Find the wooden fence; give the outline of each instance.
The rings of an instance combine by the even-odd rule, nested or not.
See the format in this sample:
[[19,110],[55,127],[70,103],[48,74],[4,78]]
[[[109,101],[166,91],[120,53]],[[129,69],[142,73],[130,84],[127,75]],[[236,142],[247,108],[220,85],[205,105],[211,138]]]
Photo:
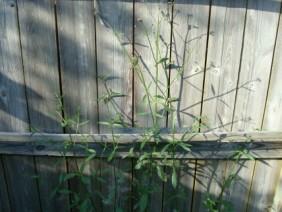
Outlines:
[[[58,159],[54,152],[61,149],[61,145],[48,147],[37,143],[43,137],[28,137],[31,126],[47,134],[60,143],[66,136],[55,110],[58,103],[54,97],[55,93],[63,96],[64,115],[74,113],[79,106],[82,112],[80,120],[90,120],[82,129],[82,133],[105,134],[109,133],[108,127],[96,124],[118,115],[112,107],[109,113],[103,103],[96,100],[107,92],[99,75],[106,77],[108,86],[114,91],[127,95],[115,101],[118,112],[132,128],[138,125],[152,126],[151,120],[145,116],[139,116],[140,112],[146,112],[150,109],[143,102],[144,90],[131,68],[131,62],[124,51],[127,51],[139,58],[143,69],[146,83],[152,82],[154,78],[151,73],[155,65],[146,36],[153,41],[155,37],[156,22],[159,10],[163,11],[164,21],[158,37],[161,44],[160,54],[165,58],[170,58],[174,63],[159,76],[160,83],[157,89],[163,91],[164,81],[174,79],[182,65],[186,67],[180,77],[169,90],[171,96],[181,99],[175,104],[176,112],[175,124],[179,128],[188,128],[199,117],[209,126],[208,133],[202,131],[198,136],[208,135],[201,144],[194,156],[186,155],[183,159],[188,168],[182,171],[180,181],[188,198],[180,202],[165,203],[167,193],[176,192],[165,183],[160,194],[153,196],[149,211],[171,211],[176,208],[181,211],[205,211],[202,201],[207,190],[213,195],[219,194],[222,181],[229,171],[231,163],[224,152],[233,148],[223,143],[221,147],[209,142],[220,141],[224,136],[250,134],[263,144],[254,147],[255,161],[242,160],[237,173],[241,179],[225,195],[226,199],[234,203],[235,211],[282,211],[282,174],[281,133],[272,133],[282,131],[282,41],[281,0],[176,0],[166,3],[155,0],[142,1],[118,0],[36,0],[0,0],[0,132],[0,195],[0,211],[68,211],[70,199],[62,195],[50,200],[49,195],[56,185],[60,172],[66,173],[72,168],[64,163],[59,166],[54,165]],[[126,180],[117,198],[118,205],[125,211],[133,211],[134,198],[125,198],[125,196],[135,196],[131,184],[132,179],[138,175],[132,166],[134,159],[119,159],[114,168],[124,173]],[[101,176],[110,183],[103,185],[91,185],[100,187],[102,192],[107,193],[112,188],[113,174],[108,172]],[[106,160],[98,164],[94,162],[90,166],[98,166],[101,171],[112,168]],[[97,202],[98,211],[114,211],[113,207]],[[164,128],[170,128],[171,118],[169,114],[159,125]],[[28,177],[35,175],[50,179],[48,182]],[[79,185],[69,184],[70,187],[79,189]],[[125,141],[132,141],[125,135]],[[255,133],[256,129],[265,132]],[[156,43],[152,42],[153,50]],[[153,84],[151,90],[156,89]]]

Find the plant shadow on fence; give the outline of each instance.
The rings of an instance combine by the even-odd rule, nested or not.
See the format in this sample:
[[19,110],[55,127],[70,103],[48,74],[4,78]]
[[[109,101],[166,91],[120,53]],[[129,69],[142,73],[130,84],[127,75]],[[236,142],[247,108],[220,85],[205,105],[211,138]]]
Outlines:
[[[43,132],[58,133],[66,132],[61,126],[61,120],[55,114],[56,102],[54,92],[62,96],[64,110],[60,115],[71,117],[79,107],[81,111],[81,120],[89,120],[89,124],[82,127],[81,133],[109,133],[109,128],[97,124],[97,123],[120,115],[130,127],[138,126],[140,122],[150,127],[149,117],[137,115],[141,112],[147,112],[148,106],[142,102],[143,95],[136,74],[130,70],[132,65],[124,50],[129,51],[131,55],[139,57],[146,76],[146,82],[156,82],[155,74],[150,70],[155,68],[142,24],[151,29],[148,35],[154,39],[155,31],[151,26],[154,20],[149,13],[159,8],[157,1],[147,1],[147,7],[143,3],[128,1],[57,1],[55,5],[51,2],[38,2],[19,0],[14,4],[0,1],[1,13],[0,32],[5,36],[1,36],[0,105],[0,131],[29,131],[29,125]],[[237,3],[229,1],[175,1],[173,6],[161,5],[169,17],[167,25],[159,36],[162,48],[161,53],[163,57],[175,62],[164,68],[160,81],[154,89],[180,99],[173,105],[176,109],[176,127],[181,128],[189,127],[196,118],[204,123],[204,116],[208,116],[207,131],[245,131],[245,125],[261,128],[261,120],[259,124],[249,114],[237,107],[236,115],[236,99],[242,90],[258,95],[253,89],[268,81],[259,77],[239,78],[244,44],[244,28],[246,20],[242,18],[242,28],[238,35],[240,39],[229,51],[239,48],[235,55],[210,49],[217,42],[221,42],[218,32],[221,32],[220,26],[214,27],[217,31],[212,31],[213,12],[214,8],[238,9],[240,14],[245,17],[246,8],[264,13],[279,13],[281,5],[280,1],[241,1]],[[71,172],[73,160],[69,159],[59,168],[53,168],[56,157],[48,162],[48,158],[25,158],[9,156],[1,156],[1,168],[4,176],[0,176],[1,184],[6,184],[9,200],[5,209],[20,211],[24,205],[27,210],[46,210],[57,207],[70,199],[60,197],[52,202],[44,193],[52,190],[56,182],[50,183],[37,179],[37,183],[30,185],[34,191],[27,189],[27,178],[22,175],[27,171],[34,175],[53,176],[54,180],[59,178],[58,170]],[[203,211],[201,206],[206,190],[212,195],[218,195],[231,161],[202,161],[198,160],[188,161],[183,160],[184,168],[179,170],[179,183],[177,189],[173,189],[169,181],[164,183],[156,178],[160,193],[152,197],[149,208],[170,211],[176,207],[181,211]],[[139,193],[132,188],[131,182],[141,174],[134,170],[134,159],[118,160],[114,165],[98,159],[88,165],[98,167],[98,175],[104,177],[109,183],[96,181],[90,186],[106,196],[110,194],[115,177],[112,170],[124,177],[114,197],[107,196],[110,204],[114,199],[119,206],[129,211],[133,209]],[[243,176],[233,187],[234,192],[224,194],[239,208],[243,206],[256,211],[261,211],[254,202],[247,202],[250,190],[252,179],[244,173],[254,169],[254,163],[247,161],[236,171]],[[115,100],[116,109],[112,108],[108,111],[103,103],[96,101],[99,97],[105,95],[106,89],[99,75],[107,78],[106,83],[112,91],[127,95]],[[234,69],[221,70],[224,62],[216,59],[213,54],[220,54],[228,59],[233,56],[238,58]],[[96,210],[113,210],[113,207],[102,203],[98,194],[95,200]],[[230,83],[223,77],[233,71],[237,73],[236,79],[232,79],[232,86],[221,88],[221,84]],[[76,180],[66,186],[81,193],[85,192]],[[171,127],[171,118],[168,113],[161,123],[163,128]],[[164,90],[166,81],[175,80],[176,84]],[[239,196],[235,187],[242,187],[246,195]],[[17,163],[21,161],[27,161],[22,170]],[[236,25],[235,14],[228,25]],[[33,206],[35,196],[39,203]],[[265,101],[260,103],[264,111]],[[22,189],[26,193],[15,194]],[[254,195],[268,196],[273,194],[258,194]],[[128,132],[120,128],[117,132]],[[156,207],[154,200],[161,203]],[[238,122],[242,123],[237,127],[233,126]],[[178,71],[185,65],[183,72]],[[14,186],[13,181],[20,182]],[[251,192],[256,193],[254,186]],[[48,203],[55,205],[47,207]],[[159,114],[165,113],[160,109]],[[185,58],[190,58],[188,63]],[[68,202],[63,209],[68,207]],[[242,196],[248,197],[242,200]],[[147,10],[148,16],[144,15]]]

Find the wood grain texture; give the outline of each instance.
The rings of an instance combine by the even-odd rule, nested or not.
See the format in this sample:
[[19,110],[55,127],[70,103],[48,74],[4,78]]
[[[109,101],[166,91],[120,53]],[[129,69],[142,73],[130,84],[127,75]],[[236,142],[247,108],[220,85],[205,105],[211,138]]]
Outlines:
[[61,132],[60,123],[58,118],[55,113],[57,103],[55,97],[55,93],[60,93],[59,82],[58,64],[55,27],[54,5],[52,0],[36,1],[31,1],[19,0],[18,3],[19,22],[21,38],[22,53],[24,69],[26,88],[30,125],[35,128],[47,132]]
[[282,102],[282,86],[281,88],[282,80],[282,68],[281,70],[282,64],[282,21],[281,14],[280,16],[280,22],[277,35],[275,52],[273,62],[271,77],[268,94],[267,99],[267,103],[264,118],[263,129],[270,131],[281,131],[282,129],[282,110],[280,106],[281,106]]
[[[154,1],[136,2],[135,5],[135,27],[134,36],[135,40],[134,47],[135,56],[139,58],[139,72],[143,73],[142,81],[144,82],[152,98],[149,100],[145,98],[146,90],[142,84],[139,76],[135,71],[134,92],[134,119],[137,126],[149,127],[152,126],[166,127],[166,120],[167,114],[161,105],[156,103],[159,99],[156,98],[157,94],[165,98],[168,94],[167,86],[169,77],[169,72],[168,68],[164,68],[162,63],[157,64],[161,59],[170,57],[170,52],[171,46],[170,42],[171,36],[171,22],[172,6],[165,1],[152,0]],[[151,113],[155,114],[159,114],[161,118],[152,118]],[[149,115],[138,115],[141,113],[150,113]]]
[[[65,111],[65,118],[72,118],[79,108],[81,112],[80,119],[81,122],[88,121],[88,123],[79,128],[80,133],[97,133],[98,131],[97,120],[98,122],[97,99],[96,68],[95,55],[95,35],[94,12],[93,2],[89,1],[57,1],[58,38],[59,44],[63,96]],[[75,132],[75,127],[73,127],[71,131]]]
[[[199,118],[201,114],[201,103],[203,92],[202,88],[203,84],[204,76],[207,35],[212,32],[208,31],[209,11],[209,0],[174,0],[174,13],[172,37],[172,54],[171,59],[174,64],[172,65],[171,70],[170,82],[172,85],[170,91],[171,97],[176,97],[181,99],[173,105],[176,109],[175,122],[176,127],[189,127],[194,123],[195,119]],[[180,70],[184,67],[183,73],[177,78],[177,74]],[[172,119],[169,115],[169,121],[168,125],[171,126]]]
[[[29,114],[30,125],[38,130],[45,132],[62,133],[59,117],[55,113],[57,103],[55,97],[55,93],[60,94],[59,76],[56,35],[56,30],[54,4],[54,0],[46,0],[42,1],[18,1],[19,24],[21,33],[21,39],[25,79],[27,90],[27,99]],[[58,209],[67,210],[69,200],[68,198],[56,196],[52,200],[50,197],[51,192],[58,183],[55,179],[58,179],[60,172],[66,172],[66,164],[63,164],[59,167],[54,166],[57,160],[55,157],[35,157],[36,173],[44,180],[38,180],[38,189],[40,197],[41,205],[43,211],[53,211]]]
[[[103,101],[99,103],[99,121],[110,121],[120,116],[126,124],[132,125],[132,97],[133,93],[132,86],[133,86],[132,75],[130,71],[131,64],[130,59],[132,52],[133,28],[133,2],[128,0],[124,1],[101,0],[97,0],[95,7],[97,12],[96,16],[97,44],[97,69],[99,77],[104,77],[109,90],[126,95],[125,97],[119,97],[113,98],[109,104],[109,110]],[[101,97],[108,94],[102,80],[98,79],[98,96]],[[107,134],[110,130],[108,126],[100,125],[100,133],[107,132]]]
[[[282,130],[282,124],[281,120],[282,116],[282,111],[280,107],[282,99],[281,98],[282,93],[281,84],[282,72],[281,68],[282,52],[282,32],[281,13],[280,16],[280,20],[278,29],[278,33],[276,39],[276,45],[272,69],[271,77],[267,99],[267,101],[262,128],[269,131]],[[256,167],[256,171],[258,172],[266,178],[265,181],[273,182],[273,178],[279,177],[279,179],[276,186],[276,190],[274,191],[272,186],[266,187],[263,194],[262,193],[260,199],[268,199],[267,205],[272,201],[271,211],[282,211],[282,170],[281,161],[276,161],[264,160],[263,162],[267,163],[271,163],[272,167],[259,166],[258,164]],[[260,181],[262,176],[256,175],[256,176]],[[280,167],[280,173],[278,172]],[[272,170],[276,168],[278,170]],[[271,199],[268,197],[271,196]]]
[[[234,172],[237,176],[230,188],[226,189],[226,190],[223,195],[223,200],[226,200],[232,203],[232,204],[234,211],[246,211],[248,202],[248,195],[250,191],[250,186],[251,186],[254,168],[255,161],[243,160],[242,159],[234,169]],[[234,162],[230,161],[227,162],[227,163],[225,175],[225,179],[227,179],[231,172],[234,164]],[[222,207],[223,212],[227,208]]]
[[[17,5],[15,1],[0,1],[1,9],[1,25],[0,30],[1,36],[0,40],[1,48],[1,57],[0,61],[1,65],[0,76],[0,87],[1,91],[0,104],[1,113],[0,131],[27,131],[29,122],[28,117],[23,70],[20,39],[19,34],[17,9]],[[33,157],[25,156],[13,156],[2,156],[3,164],[3,169],[6,176],[6,182],[1,182],[2,186],[6,184],[9,194],[2,193],[10,197],[11,209],[13,211],[39,211],[40,209],[39,197],[38,196],[36,180],[30,180],[25,175],[35,173]]]
[[281,168],[280,175],[278,185],[277,185],[274,198],[273,203],[271,209],[271,211],[275,212],[276,211],[281,211],[282,209],[282,170]]
[[193,202],[192,211],[206,211],[205,207],[203,203],[206,199],[207,197],[207,193],[209,193],[210,197],[211,198],[216,200],[219,195],[224,181],[224,177],[226,161],[220,160],[197,160],[196,168],[197,168],[195,176],[195,185],[193,195]]
[[[212,2],[210,20],[210,27],[209,29],[210,33],[208,47],[208,52],[207,56],[203,103],[202,116],[206,116],[209,124],[208,129],[215,131],[231,131],[233,112],[234,112],[235,98],[241,56],[241,52],[245,20],[246,6],[247,0],[241,0],[237,1],[229,0],[213,0]],[[223,6],[219,6],[217,5],[225,5]]]
[[280,173],[282,165],[282,161],[268,160],[258,160],[257,162],[256,160],[256,165],[254,173],[252,186],[249,200],[247,201],[249,202],[247,210],[252,212],[260,210],[270,210],[272,207],[276,189],[280,180]]
[[[27,107],[25,93],[25,88],[23,70],[20,44],[19,31],[17,21],[18,15],[17,17],[16,4],[15,2],[9,2],[1,0],[0,15],[0,47],[0,102],[0,127],[1,131],[11,131],[11,129],[22,132],[27,130],[28,126],[27,119],[28,121]],[[11,7],[10,3],[15,6]]]
[[[124,1],[102,0],[96,0],[94,4],[96,11],[96,24],[97,36],[96,40],[97,56],[97,72],[99,77],[104,77],[107,88],[104,86],[104,82],[98,78],[98,97],[105,96],[110,91],[126,95],[125,97],[121,97],[113,98],[108,105],[101,101],[99,103],[99,121],[111,121],[120,117],[127,125],[132,126],[132,104],[133,88],[132,73],[130,73],[133,36],[133,2],[128,0]],[[101,165],[101,176],[105,179],[107,183],[102,185],[102,193],[107,198],[114,190],[114,195],[110,204],[103,204],[103,211],[112,211],[120,208],[126,210],[131,209],[132,205],[130,200],[132,188],[128,189],[131,182],[128,171],[132,166],[131,160],[124,161],[120,159],[116,159],[112,164],[108,163],[105,159]],[[99,125],[99,133],[110,133],[110,127],[103,125]],[[124,177],[123,185],[125,190],[117,184],[119,175]],[[117,127],[114,131],[120,131]]]
[[6,183],[4,170],[3,166],[2,157],[0,157],[0,181],[1,185],[0,190],[0,211],[4,211],[11,212],[10,199],[7,187],[7,183]]
[[239,81],[235,111],[234,124],[232,128],[233,131],[248,131],[261,128],[266,97],[270,73],[275,41],[278,21],[280,10],[280,3],[276,1],[260,0],[253,0],[248,1],[245,31],[244,44]]
[[[177,172],[178,181],[177,182],[177,187],[174,189],[172,185],[171,177],[168,178],[168,181],[165,183],[164,188],[163,212],[178,211],[190,211],[192,204],[192,199],[194,182],[195,170],[195,160],[181,160],[180,163],[180,168]],[[171,176],[171,169],[170,172],[166,169],[166,173],[170,176]]]
[[[97,177],[100,177],[100,166],[99,159],[93,159],[87,162],[84,157],[78,157],[74,158],[68,158],[68,168],[69,166],[68,172],[71,173],[81,174],[82,175],[80,176],[77,176],[69,180],[70,188],[71,190],[77,194],[80,198],[80,199],[77,206],[73,207],[73,209],[71,210],[77,211],[82,210],[80,206],[84,201],[88,199],[88,202],[91,203],[89,210],[90,210],[90,208],[94,211],[101,211],[102,209],[102,198],[98,195],[100,191],[101,193],[100,183],[97,179]],[[88,181],[84,179],[84,182],[81,177],[82,176],[87,177]],[[75,196],[71,195],[71,199],[75,198],[73,197]],[[83,171],[81,173],[80,171],[84,167]]]
[[34,158],[30,156],[20,156],[3,156],[4,169],[5,169],[7,184],[10,196],[11,204],[12,211],[21,211],[25,212],[34,211],[41,211],[40,204],[40,197],[38,192],[38,188],[36,180],[32,179],[31,177],[36,175],[35,169]]

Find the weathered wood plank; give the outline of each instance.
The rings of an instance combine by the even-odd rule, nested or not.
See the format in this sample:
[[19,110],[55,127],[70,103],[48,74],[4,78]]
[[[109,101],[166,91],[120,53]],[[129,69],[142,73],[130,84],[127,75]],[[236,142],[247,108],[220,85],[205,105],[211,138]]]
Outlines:
[[[227,163],[225,175],[225,179],[226,181],[232,170],[237,175],[236,179],[232,183],[230,188],[226,189],[223,195],[223,200],[231,203],[234,211],[246,211],[248,203],[248,195],[250,191],[250,188],[252,180],[254,168],[255,161],[254,161],[243,160],[239,161],[238,165],[234,167],[234,171],[232,169],[234,165],[234,161],[228,161]],[[227,208],[222,207],[223,212]]]
[[[83,158],[68,158],[68,164],[69,170],[68,168],[69,173],[81,174],[69,180],[70,187],[72,191],[78,195],[80,199],[79,198],[78,204],[73,207],[73,210],[83,210],[81,206],[82,206],[84,201],[88,201],[90,207],[88,210],[98,211],[102,211],[102,198],[97,195],[101,192],[100,183],[97,178],[101,177],[100,176],[100,166],[99,159],[94,159],[87,161]],[[70,198],[75,199],[72,193]]]
[[[170,176],[168,180],[165,184],[164,187],[164,193],[163,210],[164,212],[179,211],[190,211],[192,204],[192,200],[194,181],[195,169],[195,165],[196,161],[194,160],[181,160],[180,162],[180,166],[181,166],[177,173],[178,180],[176,189],[173,188],[171,178]],[[166,173],[170,175],[171,177],[171,172],[166,171]]]
[[[282,111],[280,107],[282,99],[281,100],[282,91],[281,86],[282,72],[281,68],[282,52],[282,34],[281,13],[280,15],[280,22],[277,35],[276,42],[276,47],[273,62],[271,77],[267,99],[267,101],[262,128],[268,130],[273,131],[278,130],[282,131],[282,124],[281,120],[282,116]],[[256,173],[260,173],[254,176],[254,181],[261,181],[263,176],[266,182],[273,182],[272,186],[264,186],[264,193],[260,193],[260,197],[257,193],[257,188],[253,186],[253,198],[258,199],[259,202],[263,201],[267,205],[273,205],[270,208],[271,211],[281,211],[282,199],[282,182],[282,170],[281,161],[277,161],[263,160],[257,164],[256,169]],[[277,179],[275,178],[279,177],[278,183],[274,185],[273,178]],[[271,164],[271,167],[267,166],[259,165],[262,163]],[[254,205],[249,207],[254,208]],[[274,190],[276,186],[276,192]],[[279,169],[281,170],[279,174]]]
[[[112,143],[112,134],[95,134],[91,135],[85,134],[60,134],[42,133],[16,132],[0,132],[0,142],[37,142],[38,145],[43,143],[47,143],[69,141],[71,136],[73,140],[79,142],[106,143]],[[253,131],[255,132],[218,132],[196,133],[190,135],[185,138],[184,141],[191,142],[242,142],[246,141],[261,142],[277,142],[282,141],[282,132]],[[143,136],[142,134],[116,134],[117,138],[116,143],[121,144],[142,142]],[[172,138],[172,134],[160,134],[161,141],[170,141]],[[183,141],[182,136],[184,134],[174,134],[175,139]],[[154,142],[152,137],[148,139],[148,142]]]
[[[206,116],[208,120],[208,129],[215,131],[231,131],[232,120],[234,109],[237,83],[241,56],[241,52],[245,20],[246,7],[247,1],[243,0],[236,1],[230,0],[213,0],[212,2],[210,20],[210,29],[209,27],[210,34],[209,38],[206,68],[203,105],[202,116]],[[225,5],[223,6],[216,6],[218,5]]]
[[220,195],[222,184],[223,186],[226,161],[220,160],[197,160],[196,168],[195,181],[195,185],[193,195],[193,202],[192,211],[205,211],[207,210],[203,204],[205,200],[209,197],[213,199],[215,199]]
[[252,0],[248,1],[245,31],[243,52],[241,66],[235,110],[235,118],[234,116],[232,131],[248,131],[261,128],[265,103],[270,73],[275,41],[280,8],[277,4],[277,1],[259,0]]
[[[132,73],[130,72],[131,62],[133,31],[133,2],[128,0],[124,1],[100,0],[95,0],[95,8],[97,12],[96,20],[97,40],[96,38],[97,58],[97,72],[99,77],[98,82],[98,96],[101,97],[110,96],[109,92],[114,92],[126,95],[125,97],[119,97],[113,98],[107,105],[104,100],[99,102],[99,121],[109,121],[120,118],[131,127],[132,123],[132,102],[133,88]],[[100,133],[106,132],[109,133],[110,131],[109,127],[104,125],[99,125]],[[103,78],[108,88],[105,88],[102,78]]]
[[[207,36],[212,31],[208,31],[209,11],[209,0],[174,0],[174,6],[172,40],[172,50],[171,61],[174,63],[171,68],[170,82],[172,85],[170,88],[170,96],[179,98],[179,101],[173,104],[176,110],[175,118],[175,123],[176,127],[189,127],[194,123],[195,119],[199,119],[201,111],[201,104],[203,92],[202,88],[203,84]],[[171,118],[169,115],[169,121],[168,125],[171,126]],[[177,77],[178,71],[180,75],[180,71],[184,71],[181,75]]]
[[[84,133],[97,133],[98,131],[97,120],[98,122],[97,99],[96,68],[95,55],[95,38],[94,9],[93,2],[89,1],[57,1],[58,36],[60,55],[60,59],[63,95],[65,118],[73,118],[79,108],[81,112],[80,117],[80,122],[88,121],[88,123],[79,128],[79,132]],[[75,126],[73,126],[71,131],[75,132]]]
[[279,180],[278,184],[276,188],[275,195],[271,209],[271,211],[275,212],[277,211],[281,211],[282,209],[282,170],[281,168]]
[[29,114],[30,123],[33,128],[47,132],[61,132],[60,123],[58,118],[55,113],[57,103],[55,97],[55,93],[60,93],[56,42],[55,25],[54,6],[52,0],[36,1],[36,2],[28,0],[18,0],[19,16],[19,22],[21,38],[22,53],[24,69]]
[[[262,132],[260,133],[255,133],[257,136],[252,143],[249,142],[249,138],[242,140],[242,137],[238,136],[238,139],[235,137],[226,138],[221,141],[219,137],[216,141],[213,136],[209,141],[207,136],[204,140],[198,140],[198,138],[193,138],[187,139],[187,143],[191,145],[191,152],[185,152],[179,148],[177,156],[175,157],[180,158],[195,159],[199,158],[214,159],[227,158],[230,153],[239,149],[246,148],[254,158],[281,158],[282,146],[282,133],[273,133]],[[69,135],[53,135],[54,141],[50,135],[50,141],[42,141],[42,137],[37,136],[37,140],[27,140],[33,137],[26,137],[26,140],[16,139],[12,140],[12,135],[7,136],[8,133],[0,133],[6,135],[8,139],[6,141],[2,138],[0,141],[0,153],[5,154],[41,155],[50,155],[59,156],[64,149],[64,143],[68,138]],[[118,157],[122,157],[128,155],[130,148],[139,144],[142,142],[142,136],[134,135],[123,135],[127,141],[118,143],[119,147],[116,152]],[[98,155],[106,157],[113,151],[112,145],[109,145],[109,142],[105,142],[101,139],[94,142],[88,141],[87,145],[91,148],[95,149]],[[85,156],[85,149],[78,147],[74,149],[70,149],[65,153],[69,156],[72,156],[75,149],[77,156]],[[156,148],[159,150],[170,141],[163,139]],[[208,134],[202,134],[202,139],[206,135],[212,135],[207,133]],[[108,147],[104,151],[104,146],[106,143]],[[96,135],[102,137],[106,137],[106,135]],[[149,141],[150,145],[154,145],[154,143]],[[78,144],[81,140],[77,139]],[[134,139],[129,140],[130,137]],[[272,136],[268,135],[272,134]]]
[[252,186],[247,211],[254,212],[260,210],[270,210],[272,206],[275,194],[275,191],[277,187],[280,180],[279,178],[282,165],[282,161],[270,160],[258,160],[257,162],[256,160],[256,165],[254,173]]
[[[132,106],[133,86],[132,73],[130,72],[131,62],[133,35],[133,2],[128,0],[124,1],[100,0],[95,0],[94,4],[96,11],[96,23],[97,37],[96,41],[97,57],[97,72],[99,77],[98,82],[98,97],[107,96],[111,96],[111,92],[119,93],[127,96],[114,98],[107,104],[105,100],[99,102],[99,121],[110,122],[114,120],[120,120],[129,126],[132,126],[132,116],[133,104]],[[120,159],[114,159],[109,164],[104,158],[101,167],[101,176],[105,179],[107,183],[102,185],[102,192],[105,197],[109,197],[113,191],[113,199],[107,204],[104,203],[102,209],[105,211],[112,211],[121,208],[125,210],[131,210],[132,205],[130,200],[131,194],[131,189],[130,185],[131,181],[127,170],[132,168],[132,160],[123,161]],[[99,133],[110,133],[111,129],[107,126],[99,125]],[[123,182],[124,190],[117,184],[119,175],[125,177]],[[104,170],[109,170],[105,174]]]
[[18,15],[17,17],[16,4],[15,2],[9,2],[1,0],[0,15],[0,48],[0,112],[0,127],[1,131],[11,131],[12,128],[15,131],[25,131],[28,127],[27,119],[28,121],[27,107],[25,99],[25,90],[23,70],[21,55],[19,32],[17,21]]
[[0,190],[0,211],[5,211],[10,212],[11,210],[9,195],[7,188],[7,184],[6,183],[4,169],[2,159],[2,157],[0,157],[0,181],[1,185]]
[[[137,1],[135,4],[135,14],[134,49],[135,56],[139,61],[137,68],[140,70],[135,71],[134,80],[134,118],[136,126],[149,127],[153,126],[166,127],[166,120],[167,114],[159,102],[163,101],[156,96],[162,96],[163,98],[167,98],[168,94],[167,86],[169,81],[169,70],[163,66],[164,64],[158,61],[162,59],[170,57],[171,41],[171,24],[172,8],[170,3],[169,5],[166,1],[152,0],[154,1],[142,2]],[[146,88],[151,97],[148,101],[148,95],[146,95]],[[142,113],[150,113],[147,115],[138,115]],[[158,114],[160,118],[156,118],[155,114]]]
[[271,77],[268,94],[267,98],[267,102],[265,112],[264,118],[263,129],[270,131],[281,131],[282,129],[282,109],[280,106],[282,103],[282,90],[281,86],[282,82],[282,43],[282,18],[280,14],[280,22],[277,35],[276,42],[275,54],[274,54],[272,70]]
[[20,155],[14,156],[3,156],[4,170],[5,170],[7,183],[10,196],[11,204],[12,211],[21,211],[25,212],[34,211],[41,211],[40,204],[40,199],[36,180],[32,179],[32,176],[36,176],[34,158],[30,156],[18,156]]
[[[0,1],[1,9],[0,35],[1,54],[0,61],[1,65],[0,76],[1,102],[0,107],[1,111],[0,116],[1,120],[0,129],[2,131],[26,131],[28,128],[28,116],[26,100],[25,90],[30,92],[34,91],[30,88],[25,88],[20,43],[18,23],[17,6],[16,2]],[[9,193],[11,206],[12,211],[28,211],[32,210],[36,211],[40,210],[40,206],[36,181],[29,180],[24,176],[26,172],[31,173],[35,173],[34,168],[34,162],[32,157],[24,156],[3,156],[3,169],[5,173],[7,181],[0,184],[6,185]],[[4,193],[3,193],[3,195],[9,195]]]
[[[27,88],[27,98],[29,114],[30,125],[38,130],[45,132],[62,133],[59,116],[55,113],[57,103],[55,97],[55,93],[60,94],[58,63],[57,51],[56,32],[54,5],[54,0],[35,1],[18,1],[19,15],[19,23],[21,35],[22,52],[26,86]],[[43,211],[53,211],[58,209],[67,210],[69,200],[67,198],[56,196],[52,200],[50,197],[51,192],[58,183],[55,179],[58,179],[60,172],[66,172],[66,164],[62,164],[58,167],[54,166],[56,162],[56,158],[52,157],[35,157],[36,172],[43,180],[38,180],[38,189],[40,197],[41,205]],[[45,179],[52,179],[50,180],[44,180]]]

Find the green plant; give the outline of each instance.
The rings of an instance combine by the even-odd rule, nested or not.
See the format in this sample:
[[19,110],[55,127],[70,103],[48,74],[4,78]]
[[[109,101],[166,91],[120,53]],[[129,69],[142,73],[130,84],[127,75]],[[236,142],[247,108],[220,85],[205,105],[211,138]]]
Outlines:
[[[147,116],[151,119],[152,126],[143,126],[137,124],[142,133],[142,141],[130,148],[127,157],[138,157],[133,169],[142,170],[142,176],[133,180],[132,185],[137,191],[135,210],[147,211],[153,194],[158,194],[161,189],[153,180],[157,175],[163,182],[169,181],[175,190],[179,184],[178,170],[182,168],[177,156],[177,151],[191,152],[191,146],[187,142],[188,138],[205,126],[201,121],[202,117],[196,119],[194,124],[183,132],[181,137],[176,136],[175,121],[175,117],[176,109],[174,105],[180,99],[176,96],[171,96],[170,90],[173,85],[183,73],[185,68],[189,62],[191,54],[187,51],[187,55],[182,66],[178,68],[177,72],[174,77],[170,78],[168,73],[173,62],[168,55],[162,55],[160,35],[163,22],[172,23],[173,19],[169,14],[162,12],[159,8],[157,19],[155,20],[156,30],[154,39],[152,40],[146,27],[141,19],[139,22],[143,29],[149,45],[152,57],[154,61],[154,70],[149,70],[153,73],[151,80],[153,84],[146,81],[145,71],[141,64],[141,55],[133,55],[125,48],[118,32],[113,32],[131,63],[131,70],[139,81],[144,91],[143,101],[148,105],[148,111],[139,111],[138,116]],[[105,93],[96,99],[106,107],[109,115],[107,121],[101,121],[97,123],[108,128],[113,142],[104,144],[102,155],[98,156],[96,150],[88,147],[88,140],[91,134],[82,134],[80,130],[82,126],[86,125],[88,121],[80,121],[81,112],[79,108],[71,117],[64,108],[62,98],[59,94],[57,97],[59,103],[56,109],[57,114],[61,120],[61,125],[69,136],[69,139],[65,141],[64,149],[61,153],[62,158],[58,161],[58,165],[63,162],[67,164],[70,171],[66,174],[61,173],[58,179],[58,184],[53,190],[50,197],[54,197],[56,194],[67,195],[71,197],[71,208],[79,209],[81,211],[97,211],[95,204],[95,199],[99,200],[106,205],[113,205],[115,211],[121,211],[117,204],[116,199],[118,189],[125,181],[124,176],[117,171],[116,167],[117,153],[120,147],[119,140],[119,136],[115,131],[116,128],[125,128],[131,126],[124,119],[116,107],[115,100],[127,96],[124,94],[113,91],[107,84],[108,76],[99,76],[99,80],[103,83]],[[224,182],[220,195],[214,200],[208,192],[204,204],[209,211],[218,211],[222,205],[226,210],[230,210],[230,204],[223,199],[224,192],[229,189],[232,183],[237,177],[235,171],[239,161],[242,156],[246,156],[250,159],[254,159],[248,152],[248,147],[243,146],[242,149],[234,151],[229,157],[235,160],[232,170]],[[106,184],[107,182],[102,178],[98,165],[95,169],[87,165],[93,160],[97,160],[100,165],[106,151],[107,153],[107,161],[113,165],[114,184],[111,191],[106,195],[101,192],[99,188],[91,188],[91,184]],[[171,127],[169,136],[164,136],[160,122],[167,119],[170,115]],[[81,159],[77,159],[77,150],[83,150],[85,153],[85,157]],[[183,198],[183,193],[166,198],[170,201],[176,198]],[[81,192],[77,191],[71,187],[72,184],[79,184]],[[67,157],[68,152],[72,152],[73,159]],[[77,135],[83,136],[83,139],[78,142]],[[161,75],[166,77],[164,82],[159,79]],[[115,117],[110,116],[113,109],[115,112]],[[102,170],[103,173],[109,170]],[[162,89],[159,87],[162,83]]]

